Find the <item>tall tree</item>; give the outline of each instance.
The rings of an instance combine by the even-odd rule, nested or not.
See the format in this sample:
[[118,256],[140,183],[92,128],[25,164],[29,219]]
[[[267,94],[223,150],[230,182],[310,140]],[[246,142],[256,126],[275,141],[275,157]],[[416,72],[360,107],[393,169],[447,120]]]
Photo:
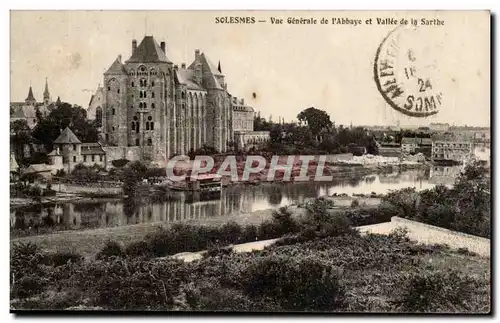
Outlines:
[[46,147],[49,151],[53,149],[53,142],[64,128],[69,127],[82,142],[97,142],[98,136],[96,124],[87,120],[86,111],[82,108],[78,106],[73,106],[67,102],[62,102],[53,109],[50,114],[39,122],[33,131],[33,137],[43,142]]
[[298,120],[302,122],[307,122],[309,128],[313,136],[317,136],[322,130],[326,128],[330,128],[333,124],[329,116],[325,111],[312,107],[300,112],[297,116]]

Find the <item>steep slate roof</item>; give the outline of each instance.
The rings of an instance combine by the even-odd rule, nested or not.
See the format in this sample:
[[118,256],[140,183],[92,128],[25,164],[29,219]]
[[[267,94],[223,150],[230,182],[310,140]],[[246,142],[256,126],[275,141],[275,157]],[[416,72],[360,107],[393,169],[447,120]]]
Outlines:
[[202,65],[203,65],[204,69],[210,71],[210,73],[214,74],[215,75],[222,75],[221,72],[218,71],[218,69],[203,52],[200,56]]
[[25,101],[36,101],[36,98],[35,100],[33,93],[32,88],[30,85],[29,90],[28,96]]
[[138,62],[136,63],[145,62],[145,63],[152,62],[170,62],[161,48],[153,37],[154,36],[145,36],[141,42],[127,62]]
[[201,86],[194,82],[194,71],[187,69],[179,69],[177,72],[178,79],[180,84],[186,84],[188,89],[203,90],[204,90]]
[[19,118],[23,119],[26,118],[36,118],[36,111],[34,107],[26,105],[25,103],[15,102],[15,104],[11,103],[11,108],[13,109],[13,113],[10,117],[14,119]]
[[106,74],[127,74],[127,72],[124,67],[122,63],[120,61],[118,57],[117,57],[110,67],[105,73]]
[[54,141],[54,143],[61,144],[69,143],[70,144],[81,144],[81,142],[76,136],[69,128],[70,127],[66,127],[61,133],[59,137]]

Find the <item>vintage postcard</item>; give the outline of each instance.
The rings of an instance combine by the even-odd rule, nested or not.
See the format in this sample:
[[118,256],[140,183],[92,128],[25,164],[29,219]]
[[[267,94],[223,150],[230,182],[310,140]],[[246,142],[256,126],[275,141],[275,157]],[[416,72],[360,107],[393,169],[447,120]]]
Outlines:
[[17,313],[35,310],[70,311],[119,311],[371,313],[435,313],[488,314],[491,310],[491,206],[490,51],[491,15],[489,11],[10,11],[10,310]]

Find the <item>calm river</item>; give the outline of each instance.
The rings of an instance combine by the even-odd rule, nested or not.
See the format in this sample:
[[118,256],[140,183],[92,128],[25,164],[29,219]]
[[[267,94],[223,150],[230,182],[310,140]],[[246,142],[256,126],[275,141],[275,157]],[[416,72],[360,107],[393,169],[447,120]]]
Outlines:
[[121,201],[111,201],[75,202],[50,205],[15,208],[10,208],[11,231],[24,231],[29,235],[33,228],[33,234],[44,231],[39,229],[52,229],[49,231],[87,229],[111,227],[143,223],[164,222],[175,222],[189,219],[193,220],[209,217],[234,215],[299,203],[305,199],[328,195],[344,193],[351,195],[355,193],[371,194],[371,192],[382,193],[407,187],[414,187],[418,190],[431,188],[438,184],[451,185],[459,171],[458,167],[442,167],[434,166],[426,170],[411,170],[399,173],[361,176],[357,178],[346,179],[325,183],[264,184],[253,186],[233,186],[222,189],[221,199],[191,203],[187,203],[182,193],[172,200],[167,202],[146,204],[128,204]]

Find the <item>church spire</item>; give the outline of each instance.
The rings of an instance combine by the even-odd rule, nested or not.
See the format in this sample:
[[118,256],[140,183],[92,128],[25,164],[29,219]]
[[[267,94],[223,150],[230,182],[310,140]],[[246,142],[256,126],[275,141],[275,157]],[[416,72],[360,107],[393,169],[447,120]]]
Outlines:
[[46,78],[45,87],[43,95],[43,100],[45,105],[48,105],[50,102],[50,93],[48,88],[48,84],[47,77]]
[[34,97],[31,85],[30,84],[29,91],[27,98],[25,100],[26,103],[30,104],[34,104],[36,103],[36,99]]

